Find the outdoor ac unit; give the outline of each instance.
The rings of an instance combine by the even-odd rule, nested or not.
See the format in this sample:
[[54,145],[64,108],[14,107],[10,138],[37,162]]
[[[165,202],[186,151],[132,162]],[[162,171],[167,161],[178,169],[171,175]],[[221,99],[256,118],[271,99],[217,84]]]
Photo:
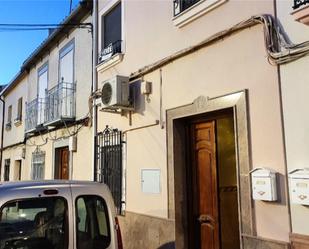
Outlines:
[[117,75],[117,76],[103,82],[101,86],[101,97],[100,102],[101,108],[112,109],[117,109],[123,107],[127,107],[130,105],[129,96],[129,78],[127,77]]

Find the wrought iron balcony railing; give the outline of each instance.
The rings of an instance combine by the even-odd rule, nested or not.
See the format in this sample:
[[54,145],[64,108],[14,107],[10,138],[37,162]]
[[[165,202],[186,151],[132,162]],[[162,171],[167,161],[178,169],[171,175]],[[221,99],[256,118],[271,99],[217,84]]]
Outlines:
[[26,110],[25,125],[25,129],[26,133],[35,131],[38,126],[43,124],[45,119],[45,100],[41,98],[37,98],[32,101],[28,103],[26,103]]
[[123,41],[119,40],[118,41],[111,43],[103,49],[99,55],[99,63],[101,63],[110,59],[113,55],[118,54],[122,52],[122,42]]
[[75,106],[76,98],[75,94],[76,92],[76,84],[74,83],[60,82],[58,85],[47,91],[47,94],[45,108],[45,125],[55,125],[60,122],[65,121],[71,121],[75,119],[76,105]]
[[300,8],[302,6],[309,4],[309,0],[294,0],[293,10],[294,8],[294,10]]
[[177,16],[178,15],[195,4],[201,0],[174,0],[174,16]]

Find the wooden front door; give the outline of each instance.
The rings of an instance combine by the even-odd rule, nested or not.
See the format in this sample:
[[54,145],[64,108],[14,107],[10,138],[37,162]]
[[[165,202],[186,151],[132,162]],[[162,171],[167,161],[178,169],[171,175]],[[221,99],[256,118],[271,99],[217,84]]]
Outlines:
[[69,148],[67,147],[62,147],[64,148],[60,148],[56,149],[56,162],[55,175],[55,179],[64,179],[68,180],[69,178]]
[[198,249],[220,249],[219,225],[218,196],[217,178],[215,128],[215,121],[211,121],[209,122],[197,123],[191,124],[190,131],[191,143],[191,164],[190,175],[192,188],[189,194],[189,202],[191,202],[189,226],[191,227],[189,234],[189,243],[191,248]]

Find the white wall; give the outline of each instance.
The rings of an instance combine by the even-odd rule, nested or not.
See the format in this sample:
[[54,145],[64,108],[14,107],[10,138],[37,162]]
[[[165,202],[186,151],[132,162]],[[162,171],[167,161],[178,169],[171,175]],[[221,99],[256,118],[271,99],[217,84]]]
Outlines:
[[[249,110],[250,118],[249,122],[252,160],[253,167],[265,166],[273,169],[280,173],[281,194],[282,198],[281,203],[255,202],[255,211],[257,231],[257,236],[278,240],[289,241],[289,217],[286,199],[286,187],[284,181],[285,173],[283,138],[283,133],[281,123],[280,104],[277,69],[268,63],[265,52],[263,32],[263,26],[256,26],[240,32],[214,44],[182,58],[162,67],[162,85],[163,121],[165,122],[166,110],[192,103],[198,96],[202,95],[212,98],[248,88],[249,96]],[[154,127],[127,132],[127,207],[128,211],[167,218],[167,178],[166,127],[154,126]],[[99,131],[102,131],[107,124],[114,128],[118,128],[123,131],[145,125],[153,124],[160,117],[160,72],[157,70],[144,76],[144,80],[152,82],[153,86],[153,92],[150,96],[150,104],[143,100],[145,96],[140,96],[140,104],[138,104],[136,113],[132,117],[132,126],[129,125],[129,116],[123,116],[101,112],[99,116]],[[161,170],[162,191],[159,195],[144,194],[141,190],[141,179],[140,175],[143,168],[157,168]],[[122,65],[116,65],[109,73],[124,74],[125,61]],[[138,63],[144,62],[137,57]]]

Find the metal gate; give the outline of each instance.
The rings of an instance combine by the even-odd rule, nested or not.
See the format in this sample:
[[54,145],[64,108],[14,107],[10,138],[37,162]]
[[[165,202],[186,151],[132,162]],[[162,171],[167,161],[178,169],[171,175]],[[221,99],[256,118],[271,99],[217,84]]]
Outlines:
[[105,130],[97,134],[96,139],[96,159],[95,180],[107,184],[109,187],[113,196],[117,211],[118,215],[121,213],[122,199],[122,151],[123,145],[122,136],[122,132],[117,129],[110,129],[107,125]]

